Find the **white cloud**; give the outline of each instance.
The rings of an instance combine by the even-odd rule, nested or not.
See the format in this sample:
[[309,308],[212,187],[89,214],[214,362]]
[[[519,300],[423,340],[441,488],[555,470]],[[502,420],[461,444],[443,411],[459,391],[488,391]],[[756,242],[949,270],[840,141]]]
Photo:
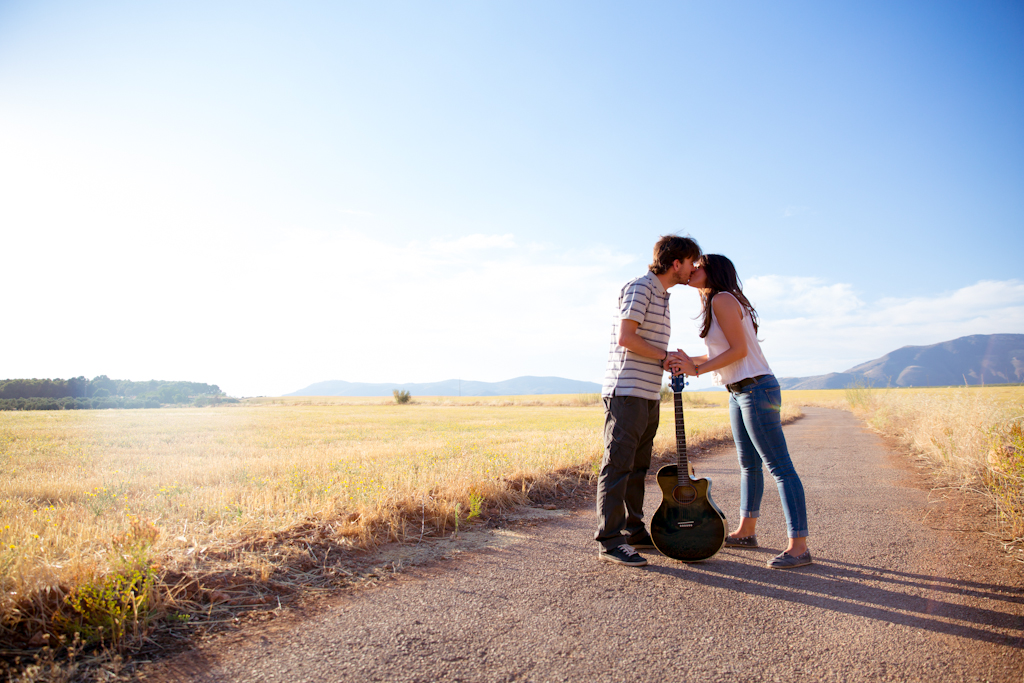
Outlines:
[[[426,381],[453,378],[499,380],[529,373],[599,381],[603,372],[614,302],[622,284],[645,271],[641,258],[600,244],[584,249],[518,242],[513,234],[428,235],[413,243],[390,237],[382,219],[374,232],[344,230],[319,218],[273,211],[239,193],[239,186],[212,183],[224,169],[148,161],[145,150],[117,153],[23,124],[0,126],[0,249],[5,256],[5,318],[17,324],[0,338],[0,377],[60,377],[103,374],[132,379],[187,379],[217,383],[236,395],[283,393],[326,378],[356,381]],[[745,288],[761,314],[765,353],[779,376],[800,376],[843,370],[905,345],[934,343],[969,334],[1024,331],[1024,283],[1018,280],[988,281],[929,297],[863,300],[849,283],[769,275],[750,279]],[[672,291],[673,344],[698,354],[704,345],[696,334],[697,295],[686,287]]]
[[442,259],[451,258],[460,259],[470,254],[499,249],[504,250],[513,249],[517,247],[513,234],[498,235],[471,234],[455,238],[433,238],[424,243],[414,242],[408,245],[406,251],[412,254]]
[[829,285],[819,278],[766,275],[752,278],[745,283],[744,291],[759,310],[768,309],[774,311],[807,315],[829,315],[838,312],[852,313],[862,307],[863,303],[854,293],[851,285],[842,283]]
[[788,218],[805,213],[810,210],[810,207],[804,206],[788,206],[783,209],[782,214],[783,217]]
[[134,379],[164,378],[214,382],[236,395],[283,393],[326,378],[356,381],[428,381],[459,377],[497,381],[526,373],[599,380],[604,366],[609,323],[617,290],[633,273],[623,270],[634,258],[599,245],[583,253],[543,244],[520,245],[512,234],[427,235],[413,243],[389,237],[385,221],[362,232],[343,229],[316,216],[268,211],[261,198],[239,193],[239,186],[211,182],[218,169],[150,160],[144,150],[110,149],[15,120],[0,130],[0,249],[5,255],[5,282],[23,294],[7,298],[5,315],[18,323],[19,333],[0,336],[0,377],[106,375]]
[[752,279],[747,291],[758,306],[762,317],[761,336],[765,352],[776,373],[781,376],[802,376],[844,370],[906,345],[927,345],[973,334],[1024,333],[1024,281],[985,281],[950,292],[937,293],[934,297],[886,298],[873,302],[862,301],[847,284],[827,284],[819,280],[768,276]]
[[512,235],[478,236],[419,244],[400,244],[359,233],[291,229],[267,241],[231,231],[179,240],[154,237],[121,244],[111,234],[96,241],[75,241],[69,251],[65,234],[54,240],[39,234],[24,237],[19,248],[32,257],[20,260],[8,270],[12,281],[31,282],[32,296],[22,297],[7,312],[27,333],[3,338],[1,376],[109,375],[134,379],[181,378],[217,383],[230,392],[243,395],[283,393],[326,378],[354,381],[431,381],[458,377],[494,381],[531,373],[599,380],[614,300],[625,258],[610,251],[596,251],[584,257],[553,250],[539,252],[516,245]]

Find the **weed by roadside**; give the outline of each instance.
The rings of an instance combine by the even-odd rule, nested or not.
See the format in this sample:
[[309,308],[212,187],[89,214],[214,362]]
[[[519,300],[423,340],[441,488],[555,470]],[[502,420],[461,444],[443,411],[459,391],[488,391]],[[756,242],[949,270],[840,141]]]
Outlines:
[[955,486],[985,491],[995,502],[999,523],[1004,531],[1003,542],[1008,549],[1024,545],[1024,410],[1020,392],[990,392],[982,388],[968,387],[921,391],[901,389],[875,389],[855,385],[845,391],[850,408],[877,431],[898,440],[913,452],[925,458],[939,477]]
[[[681,394],[684,407],[705,408],[725,407],[728,403],[728,394],[724,392],[705,392],[683,391]],[[660,403],[673,405],[674,397],[674,393],[669,385],[662,385],[660,392]]]
[[1019,414],[997,425],[992,432],[988,457],[987,483],[995,498],[1000,517],[1010,528],[1014,537],[1011,542],[1018,545],[1024,543],[1024,409]]
[[572,402],[573,405],[583,407],[600,405],[602,402],[602,396],[598,393],[586,393],[582,394],[579,394],[575,396]]

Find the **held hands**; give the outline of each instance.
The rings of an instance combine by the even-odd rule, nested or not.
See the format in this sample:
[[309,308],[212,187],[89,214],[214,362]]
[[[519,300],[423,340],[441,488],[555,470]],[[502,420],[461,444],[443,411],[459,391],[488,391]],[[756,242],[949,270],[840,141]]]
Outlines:
[[680,348],[675,352],[669,352],[663,364],[664,369],[675,375],[679,374],[692,375],[696,375],[696,368],[693,362],[687,354]]

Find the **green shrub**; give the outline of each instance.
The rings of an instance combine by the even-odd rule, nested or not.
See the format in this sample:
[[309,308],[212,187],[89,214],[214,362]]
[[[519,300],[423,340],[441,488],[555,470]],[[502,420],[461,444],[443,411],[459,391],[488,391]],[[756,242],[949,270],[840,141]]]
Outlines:
[[64,598],[62,607],[54,619],[55,626],[67,636],[77,634],[87,643],[123,649],[127,641],[137,641],[146,635],[157,610],[159,599],[156,586],[156,568],[151,559],[152,546],[158,536],[158,531],[154,524],[133,518],[127,532],[112,539],[112,550],[115,556],[115,571],[74,589]]
[[406,404],[410,402],[411,398],[410,394],[407,390],[403,390],[395,389],[393,392],[394,398],[397,404]]
[[862,382],[857,382],[846,387],[845,392],[845,397],[851,408],[856,409],[870,410],[875,406],[876,399],[875,393],[870,386]]

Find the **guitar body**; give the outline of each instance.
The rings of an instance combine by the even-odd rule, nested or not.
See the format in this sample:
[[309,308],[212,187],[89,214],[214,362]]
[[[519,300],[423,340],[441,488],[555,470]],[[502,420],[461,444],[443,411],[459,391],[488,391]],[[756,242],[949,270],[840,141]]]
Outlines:
[[685,562],[695,562],[710,558],[722,548],[728,531],[723,513],[714,502],[709,493],[711,481],[705,478],[691,478],[687,475],[680,486],[678,465],[666,465],[658,471],[657,480],[663,494],[663,501],[651,519],[650,530],[655,547],[664,555]]
[[668,465],[661,468],[656,478],[663,494],[663,501],[651,520],[650,531],[654,545],[665,556],[685,562],[696,562],[710,558],[723,547],[727,533],[726,518],[710,496],[710,479],[692,477],[687,454],[683,403],[681,394],[686,384],[684,376],[679,374],[672,376],[671,382],[674,398],[677,453],[677,465]]

